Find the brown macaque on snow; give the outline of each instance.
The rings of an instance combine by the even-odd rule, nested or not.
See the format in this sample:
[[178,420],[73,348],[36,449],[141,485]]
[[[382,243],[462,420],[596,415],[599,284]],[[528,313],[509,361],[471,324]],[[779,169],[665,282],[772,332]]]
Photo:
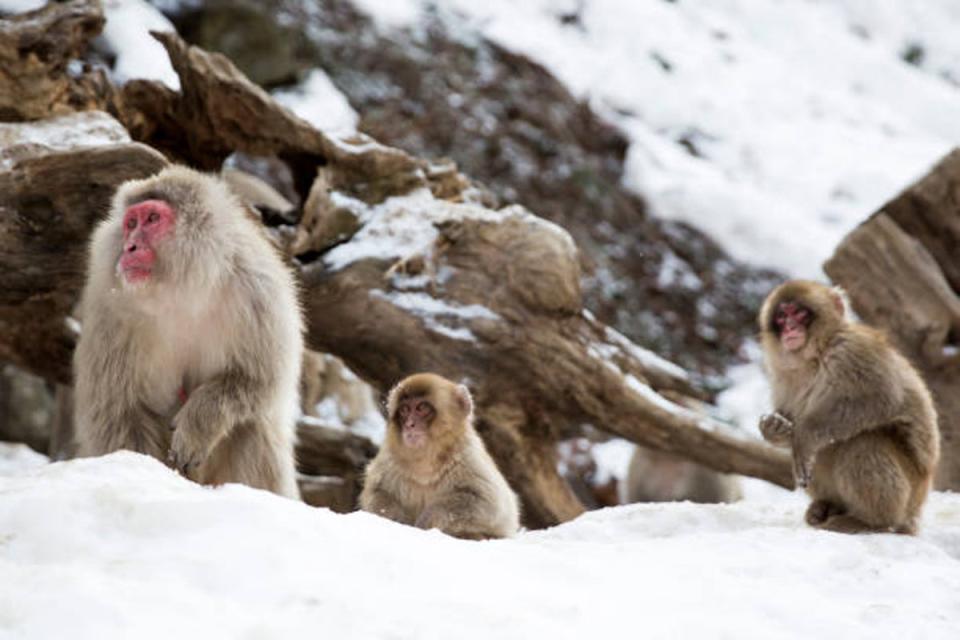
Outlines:
[[361,509],[402,523],[426,529],[436,528],[452,536],[469,539],[503,538],[514,534],[519,526],[519,511],[517,497],[508,485],[473,427],[473,403],[468,389],[434,374],[417,374],[404,379],[389,393],[387,434],[380,452],[368,467],[360,502]]
[[293,452],[303,338],[301,317],[294,278],[264,233],[219,178],[182,167],[171,167],[150,178],[124,183],[116,193],[109,216],[97,227],[91,243],[87,278],[81,301],[82,330],[74,358],[76,439],[80,456],[95,456],[122,449],[136,450],[167,462],[188,477],[204,484],[238,482],[291,497],[298,497]]
[[937,416],[929,391],[916,370],[878,331],[848,319],[845,300],[837,290],[815,282],[798,280],[782,284],[767,297],[759,317],[765,364],[771,382],[775,412],[760,419],[762,436],[773,444],[792,447],[796,483],[806,488],[813,500],[804,517],[811,526],[838,532],[889,532],[916,534],[920,513],[931,486],[939,454]]

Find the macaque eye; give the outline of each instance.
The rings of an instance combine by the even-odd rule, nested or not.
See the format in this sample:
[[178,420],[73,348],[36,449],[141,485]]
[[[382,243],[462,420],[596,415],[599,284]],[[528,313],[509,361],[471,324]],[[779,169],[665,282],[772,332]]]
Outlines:
[[159,214],[155,212],[152,212],[148,215],[147,222],[152,223],[158,222],[160,218]]
[[136,228],[137,224],[137,222],[136,218],[131,216],[127,219],[126,223],[126,227],[128,230],[132,230]]
[[424,401],[422,401],[417,404],[416,409],[419,414],[423,415],[429,412],[429,404]]

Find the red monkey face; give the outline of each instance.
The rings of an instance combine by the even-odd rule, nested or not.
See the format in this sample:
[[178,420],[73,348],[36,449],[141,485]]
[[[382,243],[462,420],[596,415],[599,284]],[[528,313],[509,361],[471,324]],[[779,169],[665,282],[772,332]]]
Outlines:
[[404,445],[413,448],[423,447],[428,441],[428,429],[436,414],[434,407],[424,397],[407,397],[400,401],[396,412],[395,421],[399,428]]
[[154,269],[157,255],[156,248],[159,241],[170,234],[174,227],[176,216],[170,204],[162,200],[152,199],[132,205],[126,209],[123,219],[123,250],[118,263],[118,269],[127,282],[134,283],[144,282],[150,279]]
[[782,346],[788,351],[792,352],[800,349],[806,344],[808,328],[813,320],[813,313],[804,305],[791,301],[779,303],[772,319]]

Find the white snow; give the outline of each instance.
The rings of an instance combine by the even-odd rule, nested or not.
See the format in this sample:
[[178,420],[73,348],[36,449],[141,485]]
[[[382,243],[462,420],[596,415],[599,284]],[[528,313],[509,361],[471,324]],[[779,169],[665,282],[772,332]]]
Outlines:
[[317,128],[331,134],[347,134],[355,132],[359,117],[343,94],[334,85],[327,74],[320,68],[311,71],[304,81],[295,88],[274,91],[273,97],[281,104]]
[[[48,461],[47,457],[34,451],[24,444],[0,442],[0,476],[13,476],[20,475],[29,470],[46,465]],[[0,528],[0,540],[4,537]]]
[[[723,0],[712,2],[636,2],[632,0],[532,0],[521,4],[511,0],[399,0],[390,3],[362,2],[385,27],[414,26],[424,5],[436,5],[458,34],[472,27],[493,41],[545,64],[576,95],[586,98],[599,112],[620,126],[630,140],[627,183],[648,198],[656,215],[690,222],[714,236],[735,256],[797,275],[818,276],[820,265],[846,232],[922,173],[960,140],[960,43],[960,5],[953,0],[907,3],[842,0],[832,2]],[[921,43],[927,58],[918,69],[899,58],[910,43]],[[560,15],[579,12],[580,24],[562,25]],[[698,158],[685,149],[684,140],[696,147]]]
[[96,111],[72,113],[27,123],[0,123],[0,169],[11,169],[22,157],[35,155],[37,151],[55,152],[119,144],[130,142],[129,134],[120,123],[107,113]]
[[960,495],[934,494],[919,537],[849,536],[814,531],[801,524],[805,500],[797,494],[773,502],[748,500],[734,505],[649,504],[604,509],[550,530],[522,533],[507,541],[469,542],[407,527],[365,513],[340,515],[234,484],[211,490],[187,482],[155,460],[127,452],[105,457],[52,464],[0,478],[0,635],[12,638],[245,638],[319,637],[352,638],[601,638],[639,635],[645,638],[954,638],[960,621]]
[[[354,262],[365,259],[395,260],[429,253],[438,235],[436,225],[448,221],[469,219],[491,221],[501,221],[517,217],[528,223],[542,226],[545,232],[559,234],[573,249],[573,241],[565,230],[534,215],[519,206],[511,206],[495,211],[467,203],[455,203],[435,199],[428,189],[419,189],[406,195],[392,197],[372,207],[351,199],[355,205],[352,209],[364,225],[348,242],[335,247],[323,256],[324,263],[331,269],[341,269]],[[346,202],[347,196],[335,193],[331,195]]]
[[0,0],[0,12],[6,13],[11,15],[35,10],[41,8],[46,4],[45,0]]
[[371,290],[370,295],[384,300],[419,317],[430,331],[458,340],[475,341],[476,337],[464,323],[476,319],[499,321],[500,317],[488,308],[475,304],[463,305],[436,298],[424,292],[387,292],[380,290]]
[[165,48],[149,34],[150,30],[171,32],[176,30],[171,22],[157,9],[144,0],[101,0],[107,21],[100,38],[103,44],[116,58],[112,72],[114,80],[120,83],[133,79],[157,80],[174,90],[180,89],[179,78],[173,69]]

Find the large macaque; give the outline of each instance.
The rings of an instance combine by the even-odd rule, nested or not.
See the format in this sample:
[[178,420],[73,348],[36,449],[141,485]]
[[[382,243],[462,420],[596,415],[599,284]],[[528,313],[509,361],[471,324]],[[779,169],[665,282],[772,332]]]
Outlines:
[[302,345],[302,322],[294,280],[269,240],[219,178],[174,166],[149,179],[127,182],[117,190],[109,216],[97,227],[91,243],[87,279],[81,302],[82,331],[74,359],[76,435],[79,455],[92,456],[127,448],[168,462],[186,476],[204,484],[238,482],[291,497],[298,496],[293,453]]
[[390,392],[388,403],[388,427],[385,441],[380,452],[368,467],[360,502],[362,509],[402,523],[426,529],[436,528],[452,536],[469,539],[504,538],[517,531],[519,524],[518,501],[475,431],[472,422],[473,404],[468,390],[437,375],[419,374],[405,379]]
[[848,319],[844,300],[837,290],[813,281],[790,281],[773,290],[764,304],[759,318],[765,362],[772,385],[775,413],[761,418],[761,434],[773,444],[792,447],[795,480],[814,498],[804,517],[811,526],[839,532],[876,532],[917,533],[920,511],[930,489],[939,454],[937,415],[929,392],[916,370],[875,330]]

